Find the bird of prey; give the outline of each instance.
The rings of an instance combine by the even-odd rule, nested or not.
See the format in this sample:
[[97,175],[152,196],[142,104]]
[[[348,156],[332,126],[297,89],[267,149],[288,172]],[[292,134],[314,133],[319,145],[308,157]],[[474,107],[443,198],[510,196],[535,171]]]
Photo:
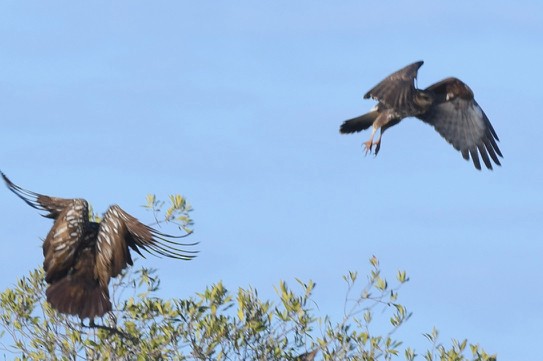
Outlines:
[[82,319],[89,318],[92,323],[95,317],[101,317],[112,309],[108,288],[110,278],[115,277],[124,269],[133,263],[129,248],[143,257],[142,250],[152,254],[185,260],[195,258],[194,251],[183,251],[179,247],[196,245],[180,243],[171,239],[184,237],[164,234],[142,223],[115,204],[109,208],[100,223],[90,221],[87,201],[83,199],[66,199],[47,196],[23,189],[10,181],[4,174],[0,172],[9,189],[33,208],[46,212],[43,216],[54,220],[53,226],[44,240],[43,246],[45,279],[48,284],[46,292],[47,301],[59,312],[78,316]]
[[[418,61],[395,72],[382,81],[364,95],[365,99],[371,98],[378,101],[377,105],[364,115],[345,121],[340,128],[340,134],[359,132],[372,126],[371,138],[363,143],[366,153],[371,152],[375,145],[375,156],[379,152],[383,133],[389,128],[397,124],[406,117],[416,117],[433,126],[442,137],[461,153],[464,159],[473,161],[475,168],[481,169],[480,156],[488,169],[492,169],[491,158],[496,165],[501,165],[498,156],[502,158],[502,154],[496,143],[499,139],[488,118],[475,100],[472,90],[459,79],[452,77],[447,78],[424,89],[417,89],[415,85],[418,70],[422,65],[424,61]],[[380,129],[379,138],[374,143],[374,135]]]

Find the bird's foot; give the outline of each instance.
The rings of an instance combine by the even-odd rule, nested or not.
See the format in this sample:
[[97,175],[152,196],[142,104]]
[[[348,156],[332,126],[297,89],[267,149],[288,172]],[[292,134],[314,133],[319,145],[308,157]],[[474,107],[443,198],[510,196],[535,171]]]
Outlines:
[[365,155],[368,155],[368,153],[371,153],[373,145],[374,144],[372,139],[369,140],[363,143],[364,151],[365,151]]
[[94,321],[94,318],[89,318],[89,324],[87,325],[84,324],[84,320],[82,319],[80,320],[81,324],[82,327],[87,328],[95,328],[97,326]]
[[374,155],[377,156],[378,153],[380,149],[381,145],[381,141],[379,138],[379,140],[373,143],[373,144],[375,147]]

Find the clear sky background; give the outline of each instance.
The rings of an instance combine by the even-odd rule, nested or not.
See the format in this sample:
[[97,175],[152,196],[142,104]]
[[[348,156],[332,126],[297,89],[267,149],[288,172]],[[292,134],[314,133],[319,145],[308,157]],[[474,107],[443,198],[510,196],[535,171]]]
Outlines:
[[[148,192],[164,199],[169,193],[183,193],[194,207],[195,233],[191,240],[200,241],[200,257],[189,263],[151,257],[136,264],[158,267],[164,297],[187,297],[222,279],[228,289],[252,286],[264,297],[274,297],[273,287],[282,278],[294,287],[294,277],[317,282],[314,299],[321,315],[341,316],[345,287],[341,276],[350,270],[366,275],[370,256],[377,255],[386,274],[392,278],[398,269],[406,270],[412,280],[400,291],[400,301],[415,314],[397,335],[421,352],[429,346],[422,335],[437,326],[444,341],[467,336],[504,360],[532,360],[543,336],[542,285],[543,243],[540,235],[543,221],[542,119],[543,1],[419,1],[237,1],[231,2],[159,1],[70,2],[14,1],[0,3],[0,167],[15,183],[34,191],[62,197],[86,197],[100,213],[114,202],[143,221],[153,221],[141,207]],[[493,171],[478,171],[427,125],[412,117],[386,132],[379,157],[364,156],[361,145],[370,134],[339,135],[341,121],[365,113],[375,102],[361,99],[363,94],[390,73],[416,60],[425,60],[417,81],[422,88],[451,75],[467,82],[499,135],[504,164]],[[0,289],[4,289],[42,263],[41,241],[52,224],[4,188],[0,193]]]

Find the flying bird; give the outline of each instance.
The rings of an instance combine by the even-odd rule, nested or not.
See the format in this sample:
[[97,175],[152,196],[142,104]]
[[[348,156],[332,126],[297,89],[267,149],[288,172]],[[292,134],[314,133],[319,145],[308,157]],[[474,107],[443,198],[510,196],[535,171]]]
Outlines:
[[[481,170],[480,156],[488,169],[492,170],[491,158],[496,165],[501,165],[498,156],[503,157],[501,152],[496,143],[499,139],[487,116],[475,100],[473,92],[467,85],[457,78],[449,77],[424,89],[417,89],[415,85],[418,70],[422,65],[424,61],[418,61],[399,70],[390,75],[365,94],[364,99],[371,98],[378,101],[377,105],[364,115],[345,121],[340,128],[340,133],[346,134],[358,132],[372,127],[370,139],[363,143],[366,153],[371,152],[375,145],[375,156],[380,151],[382,134],[389,128],[397,124],[406,117],[416,117],[430,125],[467,160],[471,158],[476,169]],[[374,142],[374,137],[377,130],[381,130],[378,139]]]
[[195,251],[183,251],[180,247],[196,245],[180,243],[172,239],[185,237],[164,234],[142,223],[116,205],[110,206],[100,223],[90,221],[88,203],[83,199],[66,199],[47,196],[23,189],[10,181],[4,173],[0,172],[9,189],[33,208],[46,212],[42,215],[55,221],[44,241],[43,246],[45,279],[48,284],[46,292],[47,300],[53,308],[64,314],[77,315],[82,319],[89,318],[92,322],[95,317],[101,317],[112,309],[108,288],[110,279],[119,275],[123,269],[133,264],[130,249],[143,257],[142,250],[151,254],[184,260],[189,260],[195,257]]

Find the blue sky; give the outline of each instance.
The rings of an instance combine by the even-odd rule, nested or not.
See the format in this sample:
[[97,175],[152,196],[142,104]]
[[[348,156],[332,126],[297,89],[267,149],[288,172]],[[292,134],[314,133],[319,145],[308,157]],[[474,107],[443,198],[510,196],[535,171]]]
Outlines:
[[[340,276],[351,270],[365,274],[369,269],[367,259],[376,254],[386,274],[392,277],[398,269],[406,270],[412,280],[401,290],[400,299],[415,315],[397,335],[421,352],[428,346],[421,335],[437,325],[444,341],[465,336],[505,359],[530,360],[540,340],[543,244],[540,236],[543,214],[541,137],[543,126],[540,117],[543,46],[543,4],[539,1],[375,1],[187,2],[183,1],[7,2],[0,3],[0,168],[19,185],[38,192],[64,197],[85,197],[101,212],[114,202],[143,221],[152,219],[140,207],[148,192],[164,198],[171,193],[183,193],[194,207],[195,241],[201,241],[199,258],[189,263],[150,257],[137,263],[159,268],[164,297],[187,297],[222,279],[228,288],[254,286],[265,298],[274,296],[273,286],[282,278],[294,286],[294,277],[317,282],[315,298],[320,314],[341,315],[345,288]],[[430,127],[411,117],[386,133],[379,157],[364,157],[361,144],[370,134],[339,135],[341,121],[364,113],[375,104],[361,96],[389,73],[417,60],[425,60],[417,81],[422,88],[451,75],[469,84],[500,137],[504,164],[493,171],[477,171]],[[5,189],[0,196],[0,286],[5,289],[42,262],[41,241],[52,224]]]

